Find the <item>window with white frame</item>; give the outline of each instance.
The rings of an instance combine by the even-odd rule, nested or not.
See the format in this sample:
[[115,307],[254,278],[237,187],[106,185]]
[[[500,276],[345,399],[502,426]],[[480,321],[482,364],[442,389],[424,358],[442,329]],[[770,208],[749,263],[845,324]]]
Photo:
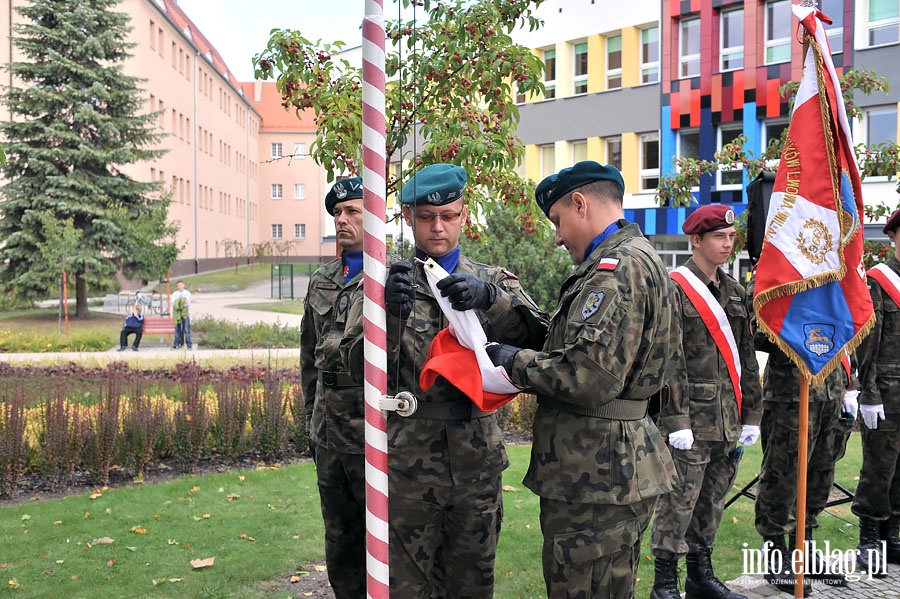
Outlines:
[[555,147],[552,143],[548,145],[540,146],[541,170],[541,177],[546,177],[556,172],[555,163]]
[[271,224],[271,239],[278,240],[283,238],[283,229],[282,224]]
[[[741,186],[743,181],[743,165],[723,164],[719,166],[717,174],[717,189],[737,188]],[[743,134],[741,126],[729,126],[727,127],[720,127],[717,131],[717,151],[721,151],[724,146],[734,141]]]
[[742,69],[744,65],[744,9],[721,11],[720,16],[720,71]]
[[651,191],[656,189],[659,184],[660,169],[659,168],[659,134],[655,132],[640,135],[639,141],[640,158],[640,168],[639,172],[640,186],[640,191]]
[[646,28],[641,30],[641,83],[655,83],[659,81],[659,28],[656,26]]
[[303,183],[294,183],[294,200],[306,200],[306,185]]
[[271,184],[271,199],[278,200],[282,199],[283,195],[283,189],[282,184],[278,183],[279,184]]
[[682,78],[697,76],[700,74],[700,51],[701,45],[700,20],[698,17],[681,20],[680,27],[679,62],[680,66],[679,75]]
[[573,94],[585,94],[588,90],[588,44],[584,42],[574,44],[574,62],[573,85]]
[[301,240],[305,240],[306,236],[306,224],[294,224],[294,239]]
[[622,141],[621,137],[611,137],[606,139],[605,144],[607,164],[613,166],[621,171],[622,167]]
[[307,145],[304,143],[294,143],[293,157],[298,158],[305,158],[308,156],[307,151]]
[[868,0],[868,9],[866,15],[867,19],[866,24],[868,46],[876,46],[898,42],[898,17],[900,17],[900,3],[896,0]]
[[766,3],[765,8],[764,26],[765,38],[764,42],[765,52],[765,64],[771,64],[789,62],[791,55],[791,37],[792,29],[791,0],[773,0]]
[[586,140],[573,141],[571,145],[572,155],[572,164],[586,160],[587,160],[587,144]]
[[556,56],[555,49],[547,49],[543,51],[544,73],[544,84],[545,88],[544,99],[550,99],[555,98],[556,61]]
[[610,90],[621,88],[622,84],[622,35],[613,35],[606,38],[606,89]]
[[271,158],[281,158],[283,155],[282,143],[271,143]]
[[826,34],[828,38],[832,54],[843,53],[843,37],[844,15],[844,0],[819,0],[819,6],[821,11],[831,18],[832,24],[825,27]]
[[[876,107],[865,110],[863,114],[864,130],[865,139],[863,143],[869,147],[879,144],[897,144],[898,111],[896,105],[890,106]],[[896,174],[895,172],[880,172],[872,173],[877,176],[890,176]]]

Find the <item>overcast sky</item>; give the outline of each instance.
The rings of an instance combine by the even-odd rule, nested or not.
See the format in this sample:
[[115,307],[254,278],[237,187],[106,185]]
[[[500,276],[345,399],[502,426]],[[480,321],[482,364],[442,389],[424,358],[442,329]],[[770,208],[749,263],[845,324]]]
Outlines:
[[[274,28],[298,29],[307,39],[329,41],[342,40],[350,47],[361,45],[361,25],[365,4],[364,0],[176,0],[179,6],[197,26],[223,57],[232,72],[239,81],[253,81],[252,56],[264,50],[269,38],[269,32]],[[396,11],[391,0],[385,0],[384,11]],[[396,18],[396,14],[391,14],[387,18]]]

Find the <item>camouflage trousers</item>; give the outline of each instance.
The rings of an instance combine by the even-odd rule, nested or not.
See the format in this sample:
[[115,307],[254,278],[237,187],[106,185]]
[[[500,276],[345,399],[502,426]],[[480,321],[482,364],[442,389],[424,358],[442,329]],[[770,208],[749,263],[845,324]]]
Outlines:
[[493,597],[495,556],[502,518],[501,476],[497,475],[462,485],[442,486],[417,484],[414,480],[399,481],[392,477],[389,482],[390,595],[392,599],[434,599],[455,598],[488,599]]
[[328,575],[336,599],[358,599],[366,596],[365,505],[365,466],[363,454],[348,454],[335,451],[327,447],[319,446],[316,452],[317,480],[325,531],[325,552]]
[[735,446],[734,442],[695,441],[691,450],[680,450],[670,447],[678,476],[678,483],[670,493],[660,497],[651,537],[652,552],[655,557],[663,559],[678,559],[690,552],[696,552],[701,548],[712,549],[721,520],[726,496],[737,473],[739,461],[730,455]]
[[867,428],[864,423],[860,421],[860,429],[862,441],[863,459],[859,481],[851,510],[855,515],[876,520],[886,520],[892,517],[900,517],[900,414],[887,414],[885,420],[879,421],[877,429],[873,430]]
[[[763,455],[755,505],[755,521],[757,530],[761,536],[776,536],[793,532],[796,524],[799,412],[798,403],[765,402],[760,426]],[[817,516],[825,509],[834,480],[835,464],[844,454],[851,425],[846,424],[841,417],[840,399],[809,403],[806,531],[818,526]]]
[[642,537],[649,523],[658,498],[654,497],[628,505],[580,504],[541,498],[540,522],[543,535],[542,559],[543,573],[549,599],[633,599]]

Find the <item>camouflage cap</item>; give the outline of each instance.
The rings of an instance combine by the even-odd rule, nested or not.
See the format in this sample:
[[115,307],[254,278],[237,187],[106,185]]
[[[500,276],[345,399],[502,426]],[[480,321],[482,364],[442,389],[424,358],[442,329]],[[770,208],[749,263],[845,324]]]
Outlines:
[[440,206],[461,198],[467,181],[467,174],[464,168],[452,164],[441,163],[426,166],[406,182],[401,191],[401,203],[405,205],[422,204]]
[[608,180],[614,182],[624,191],[624,180],[618,169],[610,165],[602,165],[594,161],[581,161],[570,167],[564,168],[557,173],[549,176],[540,182],[535,191],[535,200],[543,212],[549,217],[549,210],[555,202],[568,193],[591,182],[601,180]]
[[708,204],[697,209],[686,218],[682,226],[683,232],[688,235],[701,234],[722,229],[733,226],[735,221],[735,214],[731,207],[720,204]]
[[337,203],[347,200],[363,198],[363,183],[361,177],[350,177],[352,178],[343,179],[335,183],[325,198],[325,206],[328,213],[332,216],[334,215],[334,208]]

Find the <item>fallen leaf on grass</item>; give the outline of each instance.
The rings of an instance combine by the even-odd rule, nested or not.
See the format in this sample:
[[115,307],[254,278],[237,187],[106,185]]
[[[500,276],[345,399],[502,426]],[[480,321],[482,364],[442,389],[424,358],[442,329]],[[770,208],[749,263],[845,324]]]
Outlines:
[[317,572],[324,572],[327,570],[326,566],[322,565],[313,565],[313,570]]
[[518,492],[517,488],[511,485],[503,485],[502,489],[503,491],[512,492]]
[[54,521],[53,524],[54,526],[58,526],[62,524],[64,522],[60,520],[56,520],[58,521]]
[[180,582],[184,580],[183,578],[159,578],[152,581],[153,585],[156,586],[167,583],[175,583]]
[[0,563],[0,569],[5,568],[6,568],[7,564],[5,563]]
[[207,567],[213,566],[215,558],[211,556],[210,558],[191,560],[190,565],[195,569],[199,569]]
[[240,499],[240,495],[236,493],[233,493],[226,496],[226,501],[233,501],[237,499]]
[[91,513],[90,511],[86,511],[83,517],[83,519],[89,519],[91,515]]
[[131,529],[134,534],[139,535],[143,535],[147,533],[146,529],[140,526],[136,526]]
[[144,477],[143,473],[140,473],[132,478],[132,482],[136,484],[143,484],[144,482]]
[[17,589],[21,587],[20,583],[18,583],[16,579],[10,579],[8,582],[9,587],[13,589]]
[[111,567],[117,563],[118,559],[116,558],[113,559],[108,561],[107,562],[107,566],[110,567]]
[[255,538],[251,537],[244,533],[240,533],[239,538],[244,539],[246,539],[252,542],[255,542]]
[[739,521],[737,517],[732,517],[732,520],[734,524],[737,524]]
[[179,542],[175,540],[171,539],[168,539],[168,545],[179,545]]
[[91,495],[89,497],[90,500],[94,500],[102,496],[102,492],[99,490],[95,489]]
[[21,518],[22,521],[27,521],[31,519],[32,518],[31,515],[27,514],[23,514]]
[[95,545],[100,544],[110,544],[114,543],[114,539],[107,537],[101,537],[103,538],[94,539],[91,543]]

